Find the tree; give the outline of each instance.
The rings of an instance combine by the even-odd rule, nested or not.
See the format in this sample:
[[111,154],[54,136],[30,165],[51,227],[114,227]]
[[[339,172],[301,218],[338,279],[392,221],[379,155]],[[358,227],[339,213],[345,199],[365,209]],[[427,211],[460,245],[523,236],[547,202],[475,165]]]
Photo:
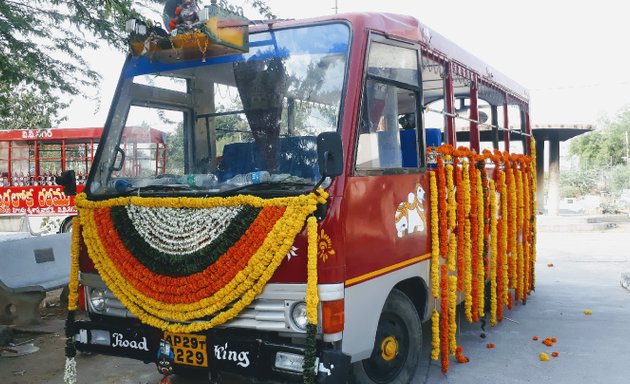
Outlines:
[[59,97],[53,96],[48,97],[41,94],[36,88],[19,85],[15,87],[10,87],[0,83],[0,129],[35,129],[55,126],[65,119],[57,117],[58,111],[66,107],[67,103],[61,102]]
[[609,167],[621,164],[626,164],[626,132],[630,132],[630,106],[620,110],[614,119],[603,120],[602,125],[605,127],[601,130],[592,132],[579,136],[572,141],[569,150],[571,155],[577,155],[584,168],[596,168]]
[[[147,17],[147,10],[160,9],[167,0],[0,0],[0,103],[10,101],[11,105],[18,104],[21,99],[28,99],[45,105],[46,117],[43,122],[51,122],[64,105],[59,102],[61,95],[79,95],[82,88],[98,86],[100,75],[89,67],[82,55],[83,50],[97,48],[101,42],[122,49],[126,49],[125,21],[136,16],[148,20],[155,19],[155,11],[150,12],[154,18]],[[269,8],[263,0],[244,0],[265,16],[273,18]],[[8,108],[0,108],[0,122],[15,119],[13,112]]]
[[582,135],[572,140],[569,150],[570,154],[578,156],[581,164],[580,170],[576,172],[565,172],[561,178],[561,185],[564,195],[573,197],[594,192],[598,189],[602,192],[607,192],[617,196],[625,189],[630,188],[630,169],[627,154],[630,149],[625,137],[630,136],[630,106],[620,110],[612,119],[606,119],[602,121],[602,129]]

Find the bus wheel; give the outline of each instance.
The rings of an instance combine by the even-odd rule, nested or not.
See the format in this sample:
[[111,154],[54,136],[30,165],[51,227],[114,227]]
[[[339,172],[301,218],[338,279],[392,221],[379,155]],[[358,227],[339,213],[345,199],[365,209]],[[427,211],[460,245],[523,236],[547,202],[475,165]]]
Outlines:
[[350,374],[350,382],[357,384],[406,384],[410,382],[414,375],[417,367],[422,345],[422,331],[420,318],[411,300],[401,291],[394,289],[388,297],[380,316],[373,350],[369,359],[353,363]]

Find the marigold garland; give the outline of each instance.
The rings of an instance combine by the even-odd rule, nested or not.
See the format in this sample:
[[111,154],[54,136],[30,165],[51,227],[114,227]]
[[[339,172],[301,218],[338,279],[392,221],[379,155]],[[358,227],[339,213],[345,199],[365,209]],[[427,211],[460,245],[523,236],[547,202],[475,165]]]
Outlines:
[[439,312],[435,309],[433,309],[432,314],[432,349],[431,356],[432,360],[437,360],[440,355],[440,333],[439,328],[440,317]]
[[318,242],[317,221],[314,216],[310,216],[307,220],[308,252],[307,269],[306,309],[308,322],[307,329],[307,344],[304,358],[303,367],[304,376],[302,381],[306,384],[315,383],[316,342],[318,318],[318,314],[317,310],[319,299],[317,285],[318,280],[317,271],[317,246]]
[[[71,246],[71,261],[69,278],[68,289],[68,305],[67,309],[70,311],[76,311],[78,307],[79,273],[79,246]],[[71,244],[79,244],[81,231],[79,218],[75,216],[72,219],[72,227],[75,229],[72,231]]]
[[[477,314],[479,318],[485,316],[485,282],[486,278],[484,264],[486,250],[485,243],[486,224],[485,219],[486,215],[485,202],[485,191],[483,187],[482,171],[477,170],[477,182],[478,216],[477,214],[479,227],[478,234],[478,247],[477,270],[477,299],[476,301],[478,309]],[[483,162],[479,164],[483,167]]]
[[314,216],[310,216],[307,220],[308,250],[307,271],[306,312],[307,310],[307,317],[310,324],[314,325],[318,325],[318,314],[317,310],[319,299],[317,285],[318,280],[317,269],[317,240],[318,236],[317,231],[317,220]]
[[489,180],[489,196],[490,218],[490,263],[489,270],[491,287],[490,292],[491,297],[490,304],[490,325],[495,326],[497,322],[497,281],[496,277],[497,267],[497,217],[496,196],[494,180]]
[[454,183],[454,169],[453,164],[447,164],[446,169],[447,204],[448,226],[448,249],[447,264],[450,271],[456,271],[456,258],[457,246],[456,225],[457,221],[456,216],[456,203]]
[[530,285],[530,268],[531,270],[530,261],[530,249],[529,245],[530,239],[529,227],[530,219],[530,205],[529,198],[530,200],[529,180],[527,176],[527,166],[524,173],[524,211],[523,230],[524,234],[523,243],[523,250],[524,264],[523,273],[524,277],[523,288],[523,303],[526,303]]
[[478,217],[479,213],[478,209],[477,182],[477,171],[475,164],[470,159],[471,165],[469,169],[470,174],[469,179],[471,183],[470,194],[471,207],[470,210],[470,224],[471,232],[470,236],[471,242],[471,280],[471,314],[473,322],[477,322],[479,318],[478,311],[478,276],[479,266],[478,262],[479,256],[479,228]]
[[523,254],[523,239],[525,239],[525,234],[523,230],[523,207],[523,171],[518,167],[516,173],[516,203],[518,206],[516,213],[516,221],[518,236],[521,241],[517,242],[517,249],[516,253],[517,261],[516,271],[517,275],[516,290],[516,301],[523,301],[524,299],[525,286],[524,271],[525,264]]
[[440,267],[440,275],[441,273],[440,281],[441,289],[440,302],[441,314],[439,318],[440,322],[440,343],[441,365],[441,369],[444,374],[448,373],[449,363],[449,308],[448,267],[443,264]]
[[516,264],[518,255],[517,248],[518,239],[517,236],[517,212],[518,206],[516,184],[514,172],[514,168],[510,167],[508,170],[509,208],[509,224],[508,222],[510,236],[509,251],[509,271],[510,275],[509,280],[509,287],[516,290],[517,284],[517,273]]
[[463,184],[464,206],[464,253],[463,260],[464,270],[462,274],[464,281],[463,287],[464,285],[465,314],[468,322],[472,322],[472,267],[472,253],[471,248],[472,244],[471,237],[471,190],[469,166],[469,162],[463,162]]
[[431,286],[432,296],[437,299],[439,296],[439,255],[440,251],[439,234],[438,202],[438,195],[437,178],[435,172],[430,172],[430,196],[431,212],[430,210],[431,218],[431,239],[432,243],[431,248],[432,249],[431,256]]
[[[306,216],[315,210],[316,204],[325,201],[327,195],[323,191],[318,194],[288,198],[271,199],[267,200],[250,196],[238,196],[227,198],[153,198],[125,197],[96,202],[88,201],[83,193],[76,198],[80,214],[83,237],[89,253],[97,269],[108,286],[120,301],[142,321],[155,327],[173,332],[194,332],[211,328],[224,323],[235,316],[259,294],[292,245],[294,236],[303,228]],[[111,249],[106,247],[107,242],[99,232],[102,227],[95,222],[97,217],[94,213],[100,209],[126,205],[128,204],[149,207],[184,207],[209,208],[221,206],[248,205],[255,207],[277,207],[286,210],[284,214],[275,224],[262,243],[254,253],[244,268],[237,273],[232,280],[214,294],[193,303],[177,304],[160,301],[144,294],[129,283],[118,270],[124,263],[114,264],[114,259],[110,259],[108,253]],[[314,277],[312,261],[309,272],[309,291],[307,299],[310,304],[309,321],[317,323],[317,312],[313,310],[313,301],[316,308],[316,271]],[[316,248],[311,249],[309,244],[309,261],[316,258]],[[312,240],[311,228],[313,224],[309,224],[309,240]],[[201,321],[205,316],[214,316],[211,320]],[[190,319],[195,322],[187,323]],[[317,233],[315,226],[315,238]]]
[[66,338],[65,345],[65,354],[66,358],[64,372],[64,384],[76,384],[77,380],[76,359],[75,361],[76,351],[74,341],[74,334],[73,325],[78,304],[79,276],[79,247],[77,246],[80,242],[80,233],[81,235],[80,221],[78,217],[72,218],[72,225],[73,229],[72,234],[71,260],[68,289],[68,312],[65,324],[65,334]]
[[455,355],[457,345],[457,341],[456,337],[457,333],[456,309],[457,303],[457,276],[451,275],[449,278],[449,339],[449,349],[451,356]]
[[[505,151],[485,151],[480,155],[464,147],[455,149],[449,145],[437,147],[438,167],[430,177],[434,186],[432,190],[432,210],[437,210],[437,220],[431,224],[432,261],[437,258],[436,268],[431,270],[432,290],[436,290],[439,281],[440,312],[436,310],[432,317],[434,332],[432,357],[442,356],[441,366],[444,373],[448,371],[449,355],[463,361],[464,357],[457,353],[456,336],[457,322],[455,306],[458,291],[462,291],[466,318],[470,321],[477,321],[486,314],[485,291],[486,280],[490,283],[489,302],[490,322],[493,326],[502,319],[504,306],[512,307],[513,299],[511,288],[514,284],[514,293],[519,294],[519,285],[523,296],[529,294],[533,286],[535,226],[532,159],[523,155],[512,155]],[[486,171],[488,160],[492,163],[494,169]],[[445,261],[443,265],[439,265],[440,255]],[[438,264],[440,277],[436,278]]]
[[447,196],[446,198],[447,190],[446,183],[445,166],[442,157],[438,157],[437,166],[438,201],[439,221],[439,237],[440,255],[445,259],[447,258],[448,246],[448,230],[447,207]]
[[465,162],[462,162],[462,165],[455,168],[454,179],[457,186],[455,190],[456,212],[456,219],[457,223],[456,228],[456,236],[457,240],[456,251],[457,289],[457,292],[462,292],[464,288],[465,258],[465,226],[466,218],[464,190],[465,190],[463,173]]

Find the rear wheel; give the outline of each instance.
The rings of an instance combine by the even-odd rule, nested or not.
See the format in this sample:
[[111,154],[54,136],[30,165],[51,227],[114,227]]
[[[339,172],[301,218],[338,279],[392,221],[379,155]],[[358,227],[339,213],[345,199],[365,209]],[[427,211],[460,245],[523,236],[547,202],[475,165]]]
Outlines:
[[388,297],[382,312],[380,316],[373,350],[369,359],[353,363],[350,374],[350,382],[358,384],[406,384],[410,382],[414,375],[417,367],[422,345],[422,331],[420,318],[412,302],[407,295],[398,290],[394,289]]

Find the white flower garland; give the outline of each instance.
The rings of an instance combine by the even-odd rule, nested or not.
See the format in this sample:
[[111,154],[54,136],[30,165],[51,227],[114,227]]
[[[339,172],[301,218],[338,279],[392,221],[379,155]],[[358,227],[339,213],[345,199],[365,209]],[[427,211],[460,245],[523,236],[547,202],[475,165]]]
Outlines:
[[76,384],[77,382],[77,374],[76,361],[74,357],[72,358],[66,358],[66,360],[64,372],[64,383],[67,384]]
[[131,205],[125,207],[136,231],[150,246],[164,253],[174,255],[182,255],[191,254],[207,246],[224,233],[232,221],[242,210],[243,206],[206,208],[156,208]]

